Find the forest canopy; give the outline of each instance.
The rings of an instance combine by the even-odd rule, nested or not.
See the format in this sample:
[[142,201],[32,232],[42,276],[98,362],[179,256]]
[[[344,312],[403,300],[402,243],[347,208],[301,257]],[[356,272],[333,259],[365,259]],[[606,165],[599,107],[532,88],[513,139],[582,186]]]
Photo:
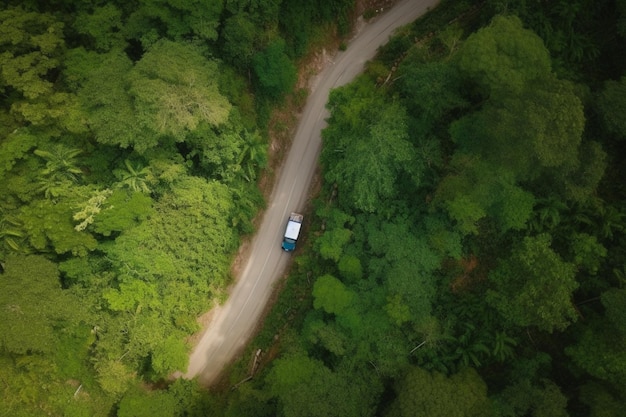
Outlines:
[[[5,1],[0,10],[0,267],[2,326],[0,348],[3,412],[13,416],[55,415],[82,416],[134,415],[145,401],[138,384],[158,382],[187,367],[189,347],[186,339],[198,329],[197,318],[224,297],[231,278],[230,268],[242,237],[255,231],[252,220],[264,203],[257,181],[268,162],[269,114],[294,89],[297,61],[321,32],[338,33],[347,29],[353,2],[209,1]],[[166,391],[152,396],[154,413],[184,412]],[[292,13],[301,4],[297,35],[283,13]],[[180,382],[181,392],[193,393],[198,385]],[[48,381],[44,387],[31,381]]]
[[[268,167],[269,115],[294,89],[299,61],[326,34],[347,35],[357,5],[348,0],[158,1],[7,1],[0,11],[0,391],[5,412],[13,416],[367,416],[618,417],[624,408],[626,332],[623,321],[626,304],[626,194],[623,171],[626,62],[620,52],[626,33],[626,4],[623,0],[530,2],[486,1],[447,1],[395,35],[355,82],[331,91],[320,159],[321,190],[312,204],[306,236],[263,329],[220,386],[207,392],[194,381],[166,379],[187,366],[189,336],[198,330],[197,317],[224,298],[233,257],[264,201],[257,180]],[[249,380],[248,350],[264,351],[255,377]],[[377,8],[364,10],[364,17],[375,17]]]
[[[565,2],[531,3],[449,1],[390,40],[360,78],[331,92],[328,105],[330,112],[320,159],[324,184],[314,205],[315,215],[307,251],[298,258],[285,294],[268,323],[274,331],[255,343],[281,349],[282,356],[267,365],[268,371],[230,396],[226,414],[248,409],[248,415],[425,416],[619,416],[626,401],[623,391],[624,338],[615,320],[623,307],[625,228],[622,143],[618,124],[619,94],[626,66],[610,53],[623,14],[615,16],[612,2]],[[350,391],[364,408],[349,408],[350,402],[324,409]],[[296,296],[306,302],[299,307],[288,298]],[[290,320],[283,311],[299,310]],[[280,323],[291,328],[281,333]]]

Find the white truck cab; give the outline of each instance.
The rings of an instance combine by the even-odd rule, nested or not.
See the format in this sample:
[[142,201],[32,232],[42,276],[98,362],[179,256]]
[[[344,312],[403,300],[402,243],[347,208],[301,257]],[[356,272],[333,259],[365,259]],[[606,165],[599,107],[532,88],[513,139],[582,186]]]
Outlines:
[[291,213],[286,228],[283,239],[282,246],[283,250],[288,252],[292,251],[296,248],[296,244],[299,236],[303,220],[303,215],[298,213]]

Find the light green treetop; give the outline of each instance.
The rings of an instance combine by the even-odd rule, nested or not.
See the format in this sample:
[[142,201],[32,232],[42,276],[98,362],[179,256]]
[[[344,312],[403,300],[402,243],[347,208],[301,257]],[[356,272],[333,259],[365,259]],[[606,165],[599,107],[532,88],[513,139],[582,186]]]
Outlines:
[[[219,93],[217,83],[218,64],[203,57],[197,48],[191,45],[162,40],[154,44],[134,66],[125,54],[114,50],[106,54],[95,56],[89,53],[77,53],[72,62],[72,79],[80,83],[79,96],[85,107],[90,127],[100,143],[120,146],[125,148],[131,146],[140,153],[171,139],[180,142],[185,141],[189,134],[203,124],[216,126],[226,122],[232,105]],[[86,66],[80,61],[83,57],[91,61],[91,65]]]
[[231,107],[230,103],[219,93],[217,83],[217,64],[204,58],[193,46],[167,41],[161,41],[151,47],[136,65],[130,77],[130,93],[134,98],[140,124],[160,135],[171,135],[178,141],[184,140],[186,133],[195,129],[202,122],[212,125],[218,125],[226,121]]
[[477,31],[468,38],[461,47],[457,58],[460,69],[489,93],[493,95],[503,95],[521,92],[529,82],[549,75],[551,71],[550,56],[540,37],[530,30],[524,29],[521,20],[514,16],[495,16],[490,25]]

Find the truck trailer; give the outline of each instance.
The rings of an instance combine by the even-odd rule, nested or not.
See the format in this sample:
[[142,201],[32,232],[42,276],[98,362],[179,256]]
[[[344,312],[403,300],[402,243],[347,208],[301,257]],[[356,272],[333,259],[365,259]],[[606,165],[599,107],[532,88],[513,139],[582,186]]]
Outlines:
[[288,252],[292,251],[296,248],[296,244],[299,236],[303,220],[303,215],[298,213],[291,213],[286,227],[282,244],[282,249]]

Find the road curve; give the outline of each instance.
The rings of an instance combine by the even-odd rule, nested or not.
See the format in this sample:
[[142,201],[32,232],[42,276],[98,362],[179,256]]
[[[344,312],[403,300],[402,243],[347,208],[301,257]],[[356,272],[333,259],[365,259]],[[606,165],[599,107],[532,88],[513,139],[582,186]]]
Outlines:
[[289,212],[303,210],[306,201],[321,147],[321,131],[325,126],[325,119],[329,116],[325,107],[330,89],[346,84],[363,71],[365,62],[373,58],[379,46],[386,43],[395,29],[411,22],[437,4],[439,0],[400,0],[395,6],[362,28],[349,44],[347,49],[334,57],[334,62],[320,74],[315,88],[308,99],[289,153],[280,171],[260,227],[251,244],[250,255],[226,302],[214,310],[211,321],[191,355],[188,370],[182,377],[190,379],[197,376],[202,385],[209,385],[216,380],[224,369],[244,347],[251,336],[265,308],[273,289],[273,285],[284,272],[290,255],[283,252],[280,246]]

